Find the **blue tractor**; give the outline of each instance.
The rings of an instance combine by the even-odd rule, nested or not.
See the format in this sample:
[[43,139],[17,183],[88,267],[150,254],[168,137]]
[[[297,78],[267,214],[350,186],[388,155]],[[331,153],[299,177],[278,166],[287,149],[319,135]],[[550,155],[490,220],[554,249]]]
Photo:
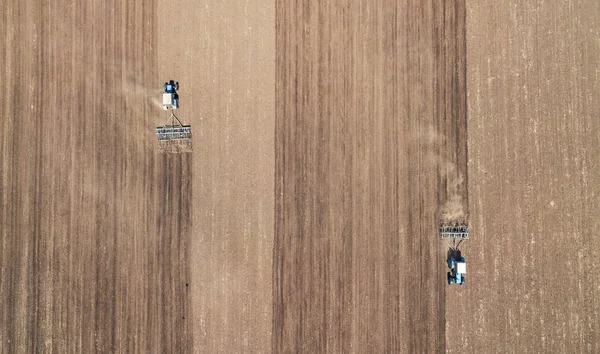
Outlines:
[[177,91],[179,90],[179,83],[172,80],[164,84],[163,102],[162,106],[164,110],[169,110],[169,115],[165,125],[156,127],[157,140],[166,151],[177,152],[184,152],[186,146],[190,148],[191,138],[191,125],[184,125],[175,114],[175,110],[179,108],[179,99]]
[[460,251],[456,250],[455,254],[458,253],[458,256],[450,256],[448,259],[448,266],[450,270],[447,274],[447,279],[449,285],[455,284],[464,285],[466,280],[465,273],[466,275],[466,263],[465,258],[460,255]]
[[[467,221],[460,221],[462,222],[450,223],[444,223],[440,224],[440,237],[448,242],[450,248],[447,255],[447,265],[450,270],[447,274],[447,280],[449,285],[455,284],[464,285],[466,280],[465,273],[466,275],[466,261],[464,257],[463,258],[459,249],[460,244],[469,237]],[[448,240],[452,240],[451,244]]]
[[163,101],[162,106],[164,110],[173,109],[179,109],[179,98],[177,92],[179,88],[179,83],[172,80],[168,81],[170,82],[165,82],[164,86]]

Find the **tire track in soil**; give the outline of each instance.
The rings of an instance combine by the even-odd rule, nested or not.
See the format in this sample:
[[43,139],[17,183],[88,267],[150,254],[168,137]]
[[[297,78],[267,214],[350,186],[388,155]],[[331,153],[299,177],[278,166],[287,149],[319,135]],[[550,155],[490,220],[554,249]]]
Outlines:
[[192,322],[191,300],[189,292],[189,285],[191,277],[190,266],[192,193],[193,170],[191,153],[179,154],[172,154],[160,153],[158,157],[158,185],[157,192],[159,213],[157,220],[158,239],[156,259],[153,263],[157,264],[155,270],[157,274],[155,286],[161,290],[150,296],[157,296],[157,307],[161,309],[158,323],[149,320],[149,325],[155,325],[160,336],[154,337],[154,343],[146,348],[150,352],[159,348],[163,352],[187,352],[192,350],[193,346],[192,332],[190,327]]

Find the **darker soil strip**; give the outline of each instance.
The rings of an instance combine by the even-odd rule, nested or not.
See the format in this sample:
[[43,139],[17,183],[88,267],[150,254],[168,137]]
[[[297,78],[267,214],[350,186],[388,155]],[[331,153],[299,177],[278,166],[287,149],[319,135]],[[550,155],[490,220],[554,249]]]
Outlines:
[[[374,5],[343,2],[335,3],[289,2],[276,3],[276,118],[275,235],[273,255],[273,352],[301,351],[316,352],[370,351],[443,352],[445,348],[445,272],[440,272],[443,260],[436,232],[439,205],[448,199],[447,185],[453,184],[468,208],[466,165],[465,1],[448,1],[428,5],[415,1],[378,3]],[[431,127],[441,139],[432,146],[427,145],[426,129]],[[440,170],[447,163],[455,166],[452,176]],[[442,161],[428,162],[432,153]]]
[[[436,54],[435,109],[434,117],[437,121],[436,128],[441,137],[441,142],[438,146],[439,168],[438,207],[442,207],[452,198],[458,195],[466,217],[469,212],[468,179],[468,152],[467,105],[466,72],[466,7],[465,0],[451,1],[445,0],[442,6],[436,8],[435,20],[436,26],[434,45]],[[446,288],[445,273],[441,273],[439,281],[439,334],[440,352],[446,352],[446,307],[445,294]],[[443,211],[439,209],[438,214]]]

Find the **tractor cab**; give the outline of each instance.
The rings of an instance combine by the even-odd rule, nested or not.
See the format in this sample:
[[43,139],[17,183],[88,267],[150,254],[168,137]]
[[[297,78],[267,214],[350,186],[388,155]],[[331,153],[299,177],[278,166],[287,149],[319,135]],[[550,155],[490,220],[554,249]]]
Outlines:
[[179,88],[178,82],[174,82],[174,80],[170,80],[169,82],[165,82],[164,87],[163,99],[162,106],[164,110],[173,109],[179,109],[179,103],[178,96],[177,92]]
[[466,275],[466,262],[464,257],[461,257],[459,252],[458,257],[451,256],[448,260],[448,266],[450,270],[447,275],[448,279],[448,284],[450,285],[455,284],[464,285],[466,280],[465,273]]

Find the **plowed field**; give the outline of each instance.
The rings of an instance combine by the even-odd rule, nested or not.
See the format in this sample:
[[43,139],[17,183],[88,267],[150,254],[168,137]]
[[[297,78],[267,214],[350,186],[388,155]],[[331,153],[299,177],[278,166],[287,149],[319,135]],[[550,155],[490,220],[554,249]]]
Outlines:
[[445,290],[444,251],[436,235],[438,215],[448,203],[457,204],[457,210],[468,211],[468,196],[466,188],[466,97],[464,75],[464,3],[445,6],[390,1],[382,3],[307,3],[302,6],[282,2],[277,9],[277,25],[276,212],[274,275],[273,352],[306,351],[355,352],[439,352],[445,349]]
[[[0,0],[0,321],[0,352],[223,352],[322,352],[599,353],[600,349],[600,102],[600,4],[593,0],[549,2],[495,1],[227,1],[161,0],[24,1]],[[158,104],[163,82],[171,79],[181,82],[179,119],[192,126],[192,153],[164,154],[159,151],[153,129],[168,117]],[[436,236],[439,219],[469,218],[471,237],[461,249],[468,262],[466,287],[446,285],[446,244]]]

